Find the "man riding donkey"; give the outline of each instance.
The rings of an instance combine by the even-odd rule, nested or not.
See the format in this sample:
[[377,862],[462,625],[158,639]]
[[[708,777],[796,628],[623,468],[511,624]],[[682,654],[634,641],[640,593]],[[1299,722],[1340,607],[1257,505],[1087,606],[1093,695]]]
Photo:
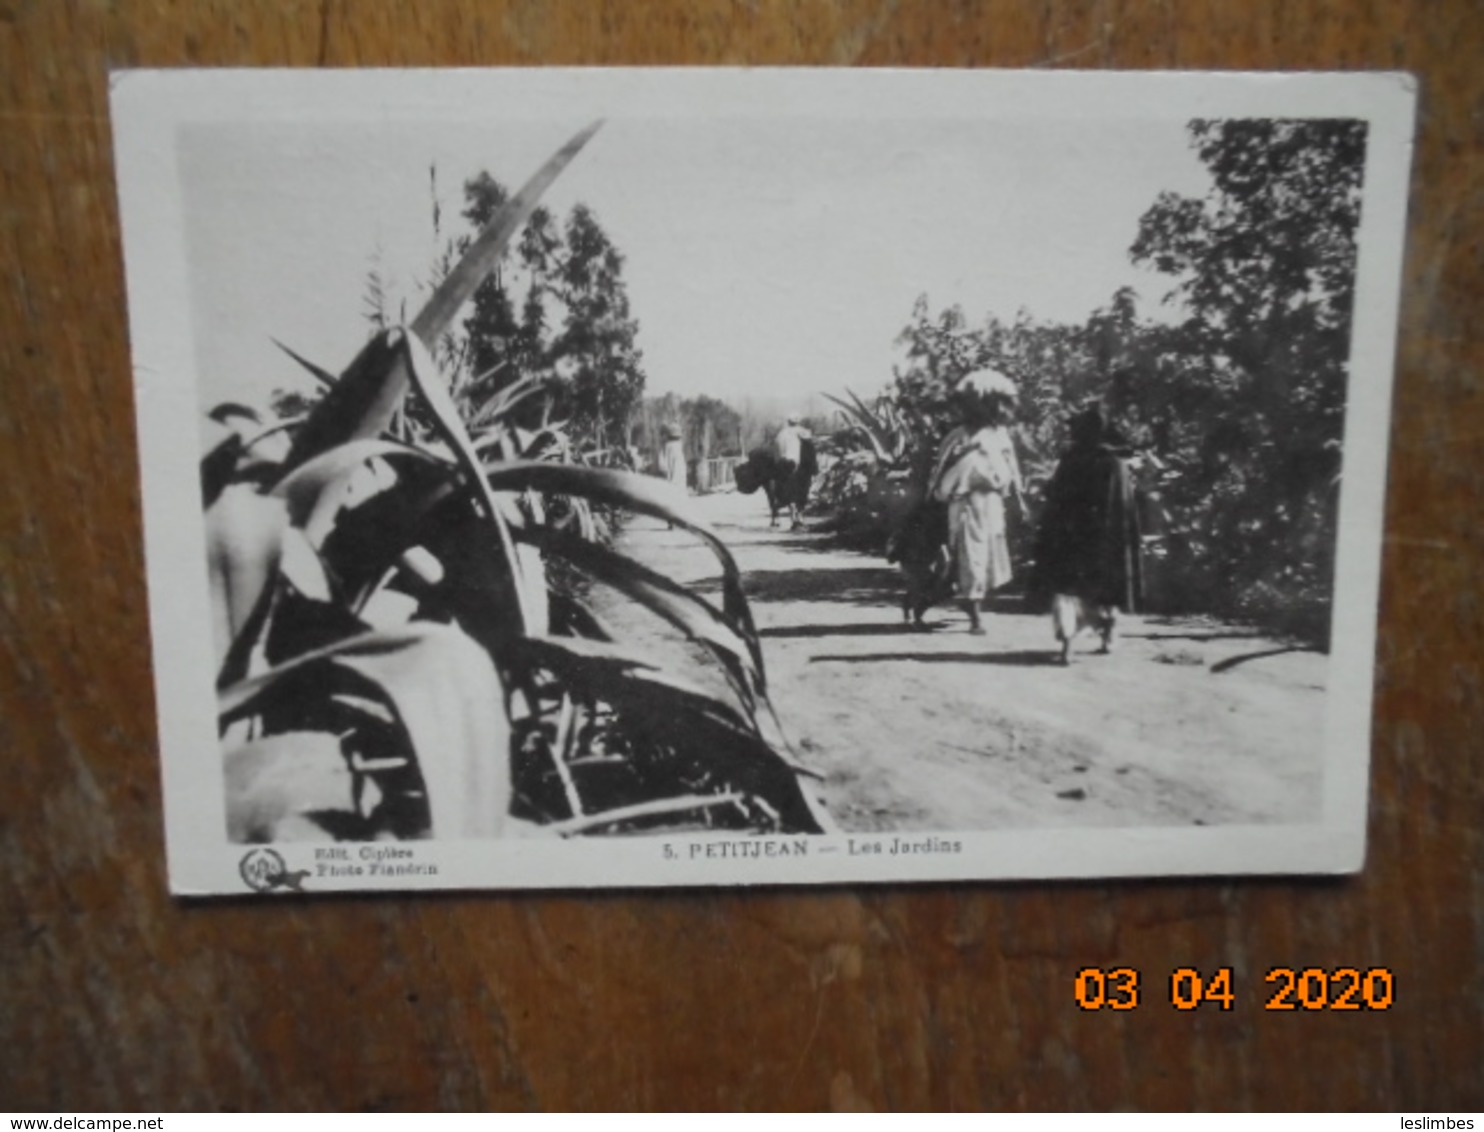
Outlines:
[[[776,482],[784,486],[781,494],[785,497],[779,501],[786,504],[792,530],[803,526],[801,507],[807,499],[807,481],[799,491],[800,472],[803,462],[805,446],[812,444],[812,434],[803,424],[799,414],[789,414],[774,438],[774,454],[777,462]],[[776,524],[776,510],[773,519]]]
[[749,495],[762,488],[769,502],[771,526],[776,527],[780,510],[786,510],[795,531],[803,527],[802,510],[807,503],[812,483],[819,467],[813,435],[798,414],[789,414],[770,444],[753,449],[747,460],[735,468],[735,480],[738,490]]

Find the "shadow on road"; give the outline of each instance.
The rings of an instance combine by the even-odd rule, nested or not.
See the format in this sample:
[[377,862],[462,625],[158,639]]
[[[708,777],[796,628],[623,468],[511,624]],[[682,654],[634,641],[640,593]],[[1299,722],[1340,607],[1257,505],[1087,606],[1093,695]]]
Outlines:
[[[749,601],[761,603],[797,601],[825,601],[898,608],[900,602],[893,571],[887,567],[870,568],[746,570],[743,575],[743,587]],[[716,589],[720,584],[719,579],[708,579],[692,586],[703,592]]]
[[765,638],[813,638],[879,636],[897,636],[910,633],[917,634],[908,623],[897,621],[884,623],[846,624],[810,624],[772,627],[759,630],[758,636]]
[[985,664],[1024,667],[1059,666],[1056,653],[1051,650],[1016,650],[1004,652],[917,652],[822,655],[811,657],[810,663],[834,662],[857,663],[912,661],[927,663]]
[[1120,632],[1120,638],[1154,640],[1181,640],[1199,642],[1244,639],[1260,639],[1261,635],[1255,631],[1230,631],[1226,632],[1195,630],[1183,632]]
[[1318,649],[1299,646],[1282,646],[1227,658],[1211,665],[1209,670],[1214,674],[1223,673],[1249,661],[1258,660],[1300,651],[1319,652]]

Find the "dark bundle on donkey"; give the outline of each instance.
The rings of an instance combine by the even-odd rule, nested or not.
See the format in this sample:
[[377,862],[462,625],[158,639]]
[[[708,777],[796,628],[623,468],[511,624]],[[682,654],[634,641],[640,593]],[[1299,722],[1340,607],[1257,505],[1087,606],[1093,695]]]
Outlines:
[[813,480],[818,471],[818,458],[814,441],[806,438],[801,441],[800,460],[797,465],[781,460],[770,445],[753,449],[745,462],[736,467],[734,477],[737,489],[744,494],[753,494],[761,487],[769,503],[772,524],[776,525],[778,513],[794,505],[802,512],[807,503]]
[[900,529],[888,543],[886,558],[901,568],[905,587],[902,600],[903,616],[917,627],[923,627],[923,616],[928,609],[952,595],[952,585],[948,539],[947,504],[926,497],[911,510]]

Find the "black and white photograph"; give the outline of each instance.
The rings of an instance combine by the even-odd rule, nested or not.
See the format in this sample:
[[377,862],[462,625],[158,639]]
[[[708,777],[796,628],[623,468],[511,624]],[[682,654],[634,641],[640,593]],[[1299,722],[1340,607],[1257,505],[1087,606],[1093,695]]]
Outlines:
[[113,85],[171,886],[186,895],[428,888],[626,887],[1356,871],[1363,866],[1374,645],[1391,383],[1415,91],[1404,76],[765,70],[529,70],[525,71],[121,72]]

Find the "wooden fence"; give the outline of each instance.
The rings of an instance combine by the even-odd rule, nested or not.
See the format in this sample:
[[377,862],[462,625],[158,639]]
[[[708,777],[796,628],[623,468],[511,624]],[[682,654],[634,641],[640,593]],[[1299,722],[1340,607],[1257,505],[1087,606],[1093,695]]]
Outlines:
[[692,471],[692,487],[699,494],[734,490],[735,485],[734,468],[741,458],[733,456],[698,460],[694,464]]

